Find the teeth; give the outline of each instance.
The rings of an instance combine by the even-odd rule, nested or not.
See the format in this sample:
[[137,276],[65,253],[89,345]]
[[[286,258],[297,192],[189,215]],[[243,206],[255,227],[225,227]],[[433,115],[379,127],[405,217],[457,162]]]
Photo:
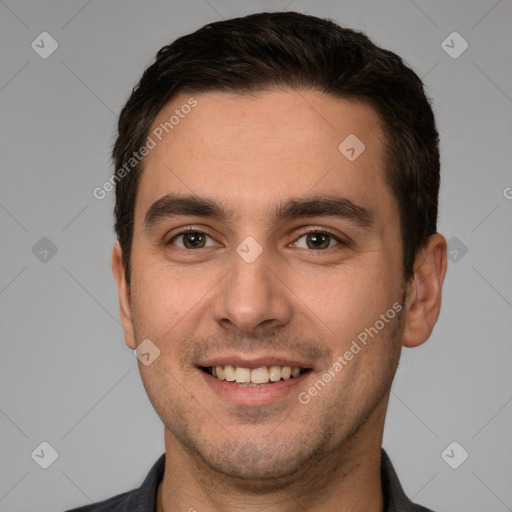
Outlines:
[[220,366],[218,365],[211,368],[211,374],[220,380],[224,380],[244,385],[253,385],[266,384],[270,382],[276,382],[282,379],[287,380],[298,377],[301,373],[301,369],[296,367],[292,368],[288,366],[282,367],[278,366],[262,367],[251,369],[243,367],[236,367],[232,365]]
[[291,375],[291,368],[289,367],[283,367],[281,371],[281,377],[285,380],[286,380],[290,379]]
[[251,382],[259,384],[266,383],[268,383],[269,379],[269,372],[267,368],[265,367],[261,367],[263,368],[257,368],[252,370],[251,373]]
[[275,382],[280,380],[281,378],[281,367],[277,366],[271,366],[269,370],[269,375],[270,381]]
[[235,379],[237,383],[247,383],[251,382],[251,370],[247,368],[240,367],[236,367],[235,374]]
[[225,380],[228,381],[232,382],[235,381],[235,367],[231,365],[226,365],[224,368],[224,372]]

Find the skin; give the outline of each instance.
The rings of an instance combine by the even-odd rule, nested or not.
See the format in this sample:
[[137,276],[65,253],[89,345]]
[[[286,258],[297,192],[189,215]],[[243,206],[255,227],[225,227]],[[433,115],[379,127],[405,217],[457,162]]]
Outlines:
[[[310,91],[279,90],[250,96],[222,93],[193,94],[199,104],[147,155],[136,201],[130,287],[126,282],[120,245],[115,243],[112,262],[127,347],[134,348],[148,338],[162,351],[151,365],[138,364],[145,389],[165,428],[166,471],[158,492],[157,511],[297,511],[383,510],[380,470],[380,450],[389,393],[402,346],[415,347],[427,340],[438,318],[446,266],[446,239],[435,233],[416,258],[413,279],[404,284],[398,205],[384,180],[383,133],[378,114],[370,106]],[[228,353],[246,357],[269,354],[304,360],[313,368],[288,394],[271,404],[238,406],[213,391],[197,367],[198,359]],[[271,223],[265,214],[280,201],[326,194],[345,197],[375,213],[373,230],[363,229],[348,220],[331,217],[308,217]],[[201,195],[223,203],[235,215],[227,221],[195,216],[167,218],[149,230],[144,230],[144,218],[150,205],[168,193]],[[357,335],[405,297],[402,310],[305,406],[296,397],[311,387],[351,345]],[[365,150],[353,163],[343,156],[337,146],[352,132],[365,143]],[[208,235],[204,247],[193,251],[184,245],[186,237],[172,238],[180,231],[189,227]],[[249,235],[264,249],[255,261],[248,264],[235,249]],[[161,111],[153,126],[166,121],[191,95],[181,94]],[[331,233],[347,244],[328,237],[324,249],[318,249],[301,229]]]

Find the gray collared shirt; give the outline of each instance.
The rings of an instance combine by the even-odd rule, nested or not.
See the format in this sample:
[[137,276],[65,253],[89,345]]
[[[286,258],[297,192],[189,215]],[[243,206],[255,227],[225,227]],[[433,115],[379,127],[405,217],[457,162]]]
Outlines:
[[[157,491],[164,474],[165,464],[165,454],[162,455],[153,466],[140,487],[136,489],[100,502],[69,510],[66,512],[155,512]],[[431,510],[411,502],[405,494],[390,460],[383,448],[381,454],[381,473],[385,512],[432,512]]]

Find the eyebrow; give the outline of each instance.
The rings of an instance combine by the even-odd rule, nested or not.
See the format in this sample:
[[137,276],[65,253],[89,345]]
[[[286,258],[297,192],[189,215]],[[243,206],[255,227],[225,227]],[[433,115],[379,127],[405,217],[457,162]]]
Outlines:
[[[347,198],[335,196],[316,196],[307,198],[291,198],[283,202],[279,202],[274,208],[268,211],[266,217],[270,222],[275,223],[305,217],[332,217],[350,221],[360,228],[371,230],[375,224],[375,214],[369,209],[356,204]],[[154,202],[147,211],[144,221],[144,227],[148,230],[160,222],[176,216],[194,216],[214,218],[226,222],[234,215],[221,204],[209,198],[192,195],[186,195],[168,194]]]

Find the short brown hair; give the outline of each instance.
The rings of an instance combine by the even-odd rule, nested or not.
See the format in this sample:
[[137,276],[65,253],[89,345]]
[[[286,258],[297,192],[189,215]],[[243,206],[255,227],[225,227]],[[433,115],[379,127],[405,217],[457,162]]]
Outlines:
[[[255,14],[209,24],[193,33],[181,37],[158,51],[155,62],[146,69],[120,114],[118,125],[118,135],[112,154],[116,169],[120,169],[145,144],[150,127],[161,109],[180,92],[226,92],[255,93],[282,87],[314,89],[341,98],[363,101],[375,108],[383,121],[386,140],[386,179],[399,206],[401,236],[403,244],[403,272],[405,281],[412,276],[416,253],[437,229],[438,199],[440,176],[438,137],[433,112],[425,93],[421,79],[393,52],[379,48],[363,33],[342,27],[330,20],[294,12],[276,12]],[[122,250],[127,282],[130,282],[130,255],[133,236],[134,209],[138,185],[144,162],[143,158],[125,177],[116,181],[115,228]]]

